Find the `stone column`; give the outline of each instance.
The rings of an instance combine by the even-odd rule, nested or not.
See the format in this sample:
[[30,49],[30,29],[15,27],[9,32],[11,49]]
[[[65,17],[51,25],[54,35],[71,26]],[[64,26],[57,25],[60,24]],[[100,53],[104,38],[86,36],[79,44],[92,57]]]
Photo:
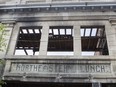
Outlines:
[[81,54],[81,40],[80,29],[80,25],[79,24],[75,24],[74,27],[74,47],[73,45],[74,49],[74,56],[80,56]]
[[108,22],[106,22],[105,27],[107,40],[108,45],[109,55],[114,56],[112,55],[116,55],[116,32],[115,27],[111,26],[112,25]]
[[[110,28],[108,29],[107,30],[107,35],[109,47],[109,51],[111,56],[116,59],[116,21],[112,21],[108,23],[107,24],[107,28]],[[111,68],[112,66],[111,70],[114,77],[116,77],[116,61],[111,61]],[[115,20],[116,20],[116,19],[115,18]]]
[[[9,72],[11,65],[11,61],[10,60],[6,60],[6,63],[5,64],[3,76],[9,74]],[[3,80],[5,79],[3,78],[2,78]]]
[[7,55],[13,55],[14,53],[16,44],[19,31],[19,27],[18,24],[15,24],[11,29],[11,35],[9,35],[9,41],[10,39],[9,44],[9,45],[7,49]]
[[[12,32],[12,31],[14,27],[14,23],[16,22],[12,21],[3,21],[5,22],[2,21],[3,26],[4,24],[5,29],[4,33],[5,31],[5,35],[2,37],[5,39],[5,43],[6,47],[3,47],[3,51],[0,51],[0,62],[2,59],[2,62],[0,64],[0,76],[4,75],[3,74],[4,65],[4,61],[3,60],[8,50],[8,46],[9,46],[10,39]],[[0,78],[1,80],[1,76]]]
[[48,39],[49,29],[49,25],[47,23],[43,23],[42,34],[40,44],[39,55],[43,56],[46,55],[47,55],[47,49]]
[[8,47],[9,49],[9,45],[11,38],[12,33],[14,26],[15,21],[9,21],[7,22],[6,20],[5,22],[1,22],[4,24],[5,28],[6,35],[4,36],[5,40],[6,47],[2,48],[6,50],[2,51],[4,52],[0,52],[0,56],[5,56],[7,52],[8,51],[9,51]]

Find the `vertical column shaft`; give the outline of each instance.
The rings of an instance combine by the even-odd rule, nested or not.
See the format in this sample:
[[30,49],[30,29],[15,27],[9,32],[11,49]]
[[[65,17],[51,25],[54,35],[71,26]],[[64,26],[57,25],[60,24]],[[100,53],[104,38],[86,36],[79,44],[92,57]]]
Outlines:
[[116,33],[114,26],[113,28],[109,22],[106,22],[105,26],[106,32],[107,41],[108,45],[109,55],[116,55],[116,40],[115,42],[116,38],[115,31]]
[[47,55],[47,50],[48,38],[49,31],[49,27],[47,23],[44,23],[43,26],[41,39],[40,46],[39,55],[43,55],[41,56],[46,55]]
[[14,27],[13,29],[12,27],[13,32],[11,34],[10,39],[9,37],[10,41],[9,46],[8,45],[7,51],[7,55],[13,55],[14,53],[16,44],[19,31],[19,25],[17,23]]
[[80,25],[76,24],[74,26],[74,47],[73,45],[74,49],[74,56],[80,56],[81,54],[81,42],[80,29]]
[[11,40],[11,37],[14,26],[14,22],[9,23],[8,21],[8,23],[6,22],[4,23],[3,21],[3,23],[5,27],[5,31],[6,35],[4,35],[5,41],[5,43],[6,47],[2,49],[6,49],[2,52],[0,52],[0,54],[1,56],[6,54],[9,50],[9,44]]

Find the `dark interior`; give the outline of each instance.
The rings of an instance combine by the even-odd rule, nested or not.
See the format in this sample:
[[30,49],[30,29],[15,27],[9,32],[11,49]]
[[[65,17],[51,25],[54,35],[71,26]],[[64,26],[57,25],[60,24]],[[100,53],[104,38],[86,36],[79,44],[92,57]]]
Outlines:
[[82,31],[81,36],[82,51],[86,51],[87,52],[91,51],[95,52],[99,52],[99,55],[109,55],[107,43],[106,35],[105,31],[105,27],[103,26],[83,26],[85,27],[81,27],[81,33]]

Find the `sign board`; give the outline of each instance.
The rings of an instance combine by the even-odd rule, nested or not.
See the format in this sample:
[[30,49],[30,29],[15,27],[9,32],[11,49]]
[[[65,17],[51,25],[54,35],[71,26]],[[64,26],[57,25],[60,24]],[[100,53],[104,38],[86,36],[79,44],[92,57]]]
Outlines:
[[101,73],[99,74],[104,73],[110,73],[111,71],[111,69],[110,64],[69,64],[71,63],[67,64],[56,64],[50,63],[52,64],[48,63],[50,64],[45,63],[44,65],[42,62],[42,64],[26,63],[12,63],[11,66],[11,71],[9,72],[14,73],[41,73],[41,74],[45,73],[49,74],[47,73],[75,73],[73,74],[80,73]]

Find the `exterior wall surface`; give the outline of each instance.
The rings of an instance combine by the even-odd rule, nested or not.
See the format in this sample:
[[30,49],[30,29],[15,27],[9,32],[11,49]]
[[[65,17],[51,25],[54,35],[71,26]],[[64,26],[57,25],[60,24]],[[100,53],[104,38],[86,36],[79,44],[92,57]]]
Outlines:
[[[8,36],[6,36],[6,41],[7,47],[6,51],[2,52],[0,52],[0,54],[5,61],[5,66],[3,76],[3,80],[8,81],[12,81],[33,82],[53,82],[53,83],[57,82],[62,83],[60,82],[69,83],[91,83],[95,82],[104,83],[116,83],[116,18],[115,5],[107,7],[108,6],[98,6],[96,7],[92,5],[89,9],[88,6],[77,7],[73,6],[72,7],[68,6],[62,6],[60,7],[56,5],[51,7],[45,5],[45,7],[37,7],[33,5],[32,6],[32,7],[27,5],[17,6],[17,9],[13,4],[10,8],[6,6],[6,7],[2,6],[0,10],[3,13],[0,13],[0,22],[6,25],[6,31],[8,34]],[[81,37],[80,28],[83,26],[105,26],[106,36],[108,45],[109,55],[85,56],[82,56],[81,53]],[[73,37],[74,44],[73,42],[74,54],[72,55],[67,55],[63,56],[61,55],[57,56],[53,56],[47,55],[48,38],[49,32],[49,27],[51,26],[73,26],[74,32],[74,39]],[[39,55],[14,55],[15,49],[16,46],[19,33],[20,33],[19,30],[21,26],[42,26],[42,34],[41,38],[40,43]]]
[[58,2],[62,3],[60,2],[64,3],[77,2],[115,2],[115,0],[1,0],[0,3],[1,4],[8,4],[6,5],[15,4],[35,4],[39,3],[37,4],[42,3],[60,3]]

